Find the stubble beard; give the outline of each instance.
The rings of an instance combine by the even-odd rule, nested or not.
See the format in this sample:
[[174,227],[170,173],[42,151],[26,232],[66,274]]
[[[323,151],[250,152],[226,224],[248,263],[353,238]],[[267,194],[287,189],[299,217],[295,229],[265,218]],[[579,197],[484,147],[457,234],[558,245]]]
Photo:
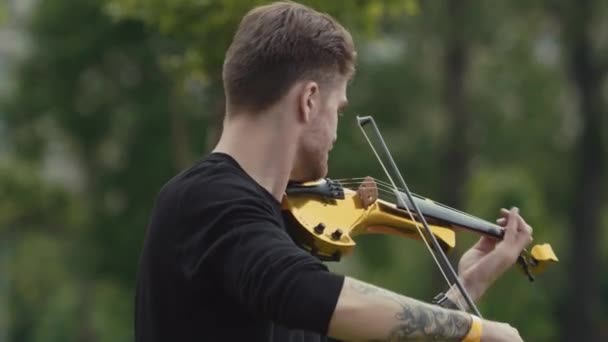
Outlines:
[[300,161],[298,165],[299,169],[297,174],[299,179],[294,180],[300,182],[315,181],[324,178],[327,174],[328,167],[327,162],[327,154],[319,150],[310,150],[306,151],[301,151],[300,156]]

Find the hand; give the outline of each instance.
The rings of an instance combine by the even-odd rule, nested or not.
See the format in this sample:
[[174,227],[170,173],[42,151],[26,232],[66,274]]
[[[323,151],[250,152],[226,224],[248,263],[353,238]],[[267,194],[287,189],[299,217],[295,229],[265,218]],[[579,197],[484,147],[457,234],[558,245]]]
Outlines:
[[518,330],[509,325],[510,324],[496,322],[487,320],[482,320],[482,331],[481,342],[523,342],[523,340],[519,334]]
[[466,252],[462,256],[459,263],[459,275],[462,280],[465,287],[470,294],[473,300],[479,299],[491,284],[510,267],[514,264],[522,251],[532,240],[532,229],[519,214],[519,208],[512,208],[511,210],[501,209],[501,218],[497,219],[497,223],[504,227],[505,234],[502,240],[498,240],[487,236],[481,237],[479,241]]
[[511,264],[515,262],[523,249],[533,241],[532,235],[533,231],[532,227],[525,222],[523,218],[519,214],[519,208],[513,208],[509,211],[503,208],[501,211],[502,218],[497,219],[497,223],[505,228],[505,234],[502,241],[497,244],[497,248],[502,248],[506,255],[506,256],[511,257]]

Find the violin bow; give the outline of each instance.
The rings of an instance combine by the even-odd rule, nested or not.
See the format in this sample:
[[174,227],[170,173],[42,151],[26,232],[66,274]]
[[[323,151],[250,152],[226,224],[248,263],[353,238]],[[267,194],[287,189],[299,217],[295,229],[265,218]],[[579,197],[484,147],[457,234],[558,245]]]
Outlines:
[[[416,227],[420,235],[426,246],[440,270],[449,287],[451,287],[455,284],[465,300],[468,306],[478,317],[482,318],[481,314],[461,282],[456,272],[450,263],[445,253],[441,248],[436,238],[432,233],[424,216],[420,210],[401,174],[372,116],[357,117],[357,123],[384,171],[392,186],[397,198],[397,203],[404,207],[412,221],[416,223]],[[414,219],[410,206],[406,205],[397,185],[380,157],[364,128],[367,125],[371,125],[390,164],[392,170],[396,176],[404,193],[415,212],[419,220]],[[424,230],[421,229],[419,223],[423,226]]]

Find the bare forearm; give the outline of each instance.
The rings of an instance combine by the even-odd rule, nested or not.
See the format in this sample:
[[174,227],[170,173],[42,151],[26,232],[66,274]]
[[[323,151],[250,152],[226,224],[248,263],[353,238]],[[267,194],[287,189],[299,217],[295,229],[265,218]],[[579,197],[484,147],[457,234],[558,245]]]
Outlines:
[[347,277],[329,327],[329,335],[336,338],[347,340],[413,341],[422,339],[427,340],[458,341],[467,334],[471,324],[470,314],[445,309],[403,296],[391,292],[357,280]]

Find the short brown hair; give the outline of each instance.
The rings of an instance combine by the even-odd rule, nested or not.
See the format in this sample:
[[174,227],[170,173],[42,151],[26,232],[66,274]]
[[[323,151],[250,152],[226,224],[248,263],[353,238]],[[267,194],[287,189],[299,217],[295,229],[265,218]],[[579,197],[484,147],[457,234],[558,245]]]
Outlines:
[[255,8],[244,16],[226,54],[223,70],[224,88],[228,106],[234,108],[253,110],[262,110],[278,101],[296,82],[307,79],[323,83],[329,78],[335,78],[338,74],[350,78],[354,74],[356,54],[352,37],[348,31],[329,15],[321,13],[303,5],[288,1],[281,1]]

